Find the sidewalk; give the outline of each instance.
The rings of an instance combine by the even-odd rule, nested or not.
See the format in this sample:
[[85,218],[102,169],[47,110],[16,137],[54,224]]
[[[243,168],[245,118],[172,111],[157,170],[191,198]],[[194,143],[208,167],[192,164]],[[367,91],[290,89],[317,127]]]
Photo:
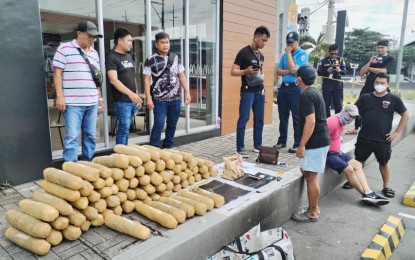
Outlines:
[[[9,209],[18,207],[18,203],[21,199],[31,197],[32,192],[38,188],[38,182],[33,182],[21,185],[6,190],[0,191],[0,259],[106,259],[110,259],[129,249],[146,242],[136,240],[128,236],[112,231],[105,227],[94,228],[82,234],[81,238],[75,241],[65,241],[58,246],[52,248],[50,253],[43,257],[38,257],[23,249],[13,244],[4,237],[4,233],[8,226],[4,218],[5,212]],[[235,153],[235,144],[236,134],[231,134],[213,138],[177,147],[175,147],[179,150],[190,152],[199,157],[211,160],[217,163],[223,162],[223,156]],[[291,147],[293,143],[293,133],[291,123],[290,125],[287,146],[280,154],[279,160],[287,163],[287,166],[281,167],[261,164],[261,167],[276,171],[287,172],[296,168],[299,166],[299,161],[294,154],[288,153],[288,147]],[[273,107],[273,123],[264,127],[263,138],[263,145],[270,146],[274,145],[277,141],[279,124],[277,106]],[[258,154],[252,151],[252,129],[248,129],[246,133],[245,145],[250,154],[250,158],[244,160],[254,163]],[[166,229],[160,227],[153,222],[147,221],[142,222],[157,231],[152,236],[158,237],[162,238]],[[357,137],[344,135],[344,142],[349,141]],[[350,129],[354,126],[349,125],[346,130]]]

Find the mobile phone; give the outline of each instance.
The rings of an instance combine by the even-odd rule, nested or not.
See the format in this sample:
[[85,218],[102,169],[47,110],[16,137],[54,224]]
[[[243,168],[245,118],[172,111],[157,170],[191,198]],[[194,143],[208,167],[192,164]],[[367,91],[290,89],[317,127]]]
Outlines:
[[260,67],[260,64],[256,63],[253,63],[252,66],[253,69],[260,69],[261,65]]

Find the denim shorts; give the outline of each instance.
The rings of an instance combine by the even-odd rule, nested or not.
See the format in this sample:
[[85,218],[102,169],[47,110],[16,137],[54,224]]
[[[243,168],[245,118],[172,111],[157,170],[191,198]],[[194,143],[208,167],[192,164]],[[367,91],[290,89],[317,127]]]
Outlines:
[[304,154],[304,158],[301,159],[300,163],[300,167],[303,171],[307,171],[311,172],[320,173],[324,172],[324,170],[326,163],[327,154],[329,147],[330,146],[326,146],[326,147],[317,148],[313,149],[306,149]]
[[343,172],[345,168],[347,168],[349,164],[347,163],[352,159],[349,155],[344,153],[340,151],[341,152],[328,152],[327,157],[327,161],[326,161],[328,166],[339,173],[339,174]]

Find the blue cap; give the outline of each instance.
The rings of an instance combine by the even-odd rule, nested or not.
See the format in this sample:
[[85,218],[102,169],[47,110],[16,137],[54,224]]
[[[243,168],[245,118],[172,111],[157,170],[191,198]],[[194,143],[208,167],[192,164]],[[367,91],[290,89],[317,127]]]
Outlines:
[[286,37],[286,42],[288,43],[292,43],[296,41],[299,41],[300,39],[300,38],[299,34],[295,31],[292,31],[288,33]]

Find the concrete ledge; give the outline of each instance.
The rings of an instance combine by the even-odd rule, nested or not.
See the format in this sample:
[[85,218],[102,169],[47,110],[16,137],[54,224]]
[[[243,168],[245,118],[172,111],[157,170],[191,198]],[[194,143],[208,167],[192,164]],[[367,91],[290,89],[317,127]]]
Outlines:
[[399,243],[405,232],[405,227],[402,218],[391,216],[387,219],[387,223],[382,226],[378,234],[376,234],[371,243],[361,256],[360,260],[367,260],[376,259],[374,260],[390,259],[394,250],[395,250]]
[[409,206],[415,207],[415,182],[414,182],[405,195],[403,200],[403,204]]

